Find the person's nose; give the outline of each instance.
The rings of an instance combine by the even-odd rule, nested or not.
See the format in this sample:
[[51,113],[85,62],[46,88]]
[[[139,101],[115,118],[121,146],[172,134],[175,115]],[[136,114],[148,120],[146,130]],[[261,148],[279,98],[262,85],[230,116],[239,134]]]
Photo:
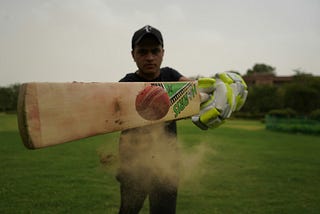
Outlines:
[[150,61],[154,59],[154,54],[150,51],[149,51],[146,56],[146,59]]

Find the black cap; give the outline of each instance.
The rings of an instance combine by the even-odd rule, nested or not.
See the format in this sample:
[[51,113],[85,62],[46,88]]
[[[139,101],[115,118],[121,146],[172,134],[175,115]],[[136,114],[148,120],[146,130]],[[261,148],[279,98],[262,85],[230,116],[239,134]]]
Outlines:
[[136,31],[133,36],[132,39],[132,49],[140,42],[143,37],[147,35],[151,35],[155,37],[163,48],[163,39],[160,31],[157,29],[149,25],[147,25],[142,28]]

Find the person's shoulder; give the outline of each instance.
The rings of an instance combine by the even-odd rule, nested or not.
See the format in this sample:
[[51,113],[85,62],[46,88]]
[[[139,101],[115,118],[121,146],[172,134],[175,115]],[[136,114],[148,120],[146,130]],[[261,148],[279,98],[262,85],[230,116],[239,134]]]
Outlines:
[[123,77],[123,78],[118,81],[120,82],[134,82],[139,81],[139,76],[135,73],[129,73],[124,76],[126,77]]
[[177,70],[167,66],[166,67],[162,67],[161,70],[161,71],[170,72],[179,72]]
[[170,81],[178,81],[182,75],[183,74],[181,74],[176,70],[170,67],[164,67],[162,68],[161,69],[161,73],[163,80]]

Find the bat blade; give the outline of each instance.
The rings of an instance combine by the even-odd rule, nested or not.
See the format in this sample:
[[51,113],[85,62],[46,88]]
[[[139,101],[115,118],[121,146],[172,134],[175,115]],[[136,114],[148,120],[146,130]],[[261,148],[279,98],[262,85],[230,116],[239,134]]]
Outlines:
[[[200,97],[196,81],[191,82],[144,83],[133,82],[135,83],[83,83],[79,82],[67,83],[23,83],[20,89],[18,104],[18,122],[20,135],[25,146],[30,149],[36,149],[60,144],[96,135],[108,133],[152,124],[167,121],[176,120],[189,117],[198,113],[200,104]],[[162,87],[166,92],[170,98],[170,107],[166,115],[159,119],[155,120],[148,120],[143,118],[137,111],[135,107],[137,95],[145,88],[150,85]]]

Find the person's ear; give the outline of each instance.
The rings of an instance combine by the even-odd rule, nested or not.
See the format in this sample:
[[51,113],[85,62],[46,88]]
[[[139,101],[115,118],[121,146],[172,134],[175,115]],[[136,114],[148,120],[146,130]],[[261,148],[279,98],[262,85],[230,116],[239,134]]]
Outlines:
[[134,61],[135,61],[134,52],[134,50],[132,50],[131,53],[131,55]]

